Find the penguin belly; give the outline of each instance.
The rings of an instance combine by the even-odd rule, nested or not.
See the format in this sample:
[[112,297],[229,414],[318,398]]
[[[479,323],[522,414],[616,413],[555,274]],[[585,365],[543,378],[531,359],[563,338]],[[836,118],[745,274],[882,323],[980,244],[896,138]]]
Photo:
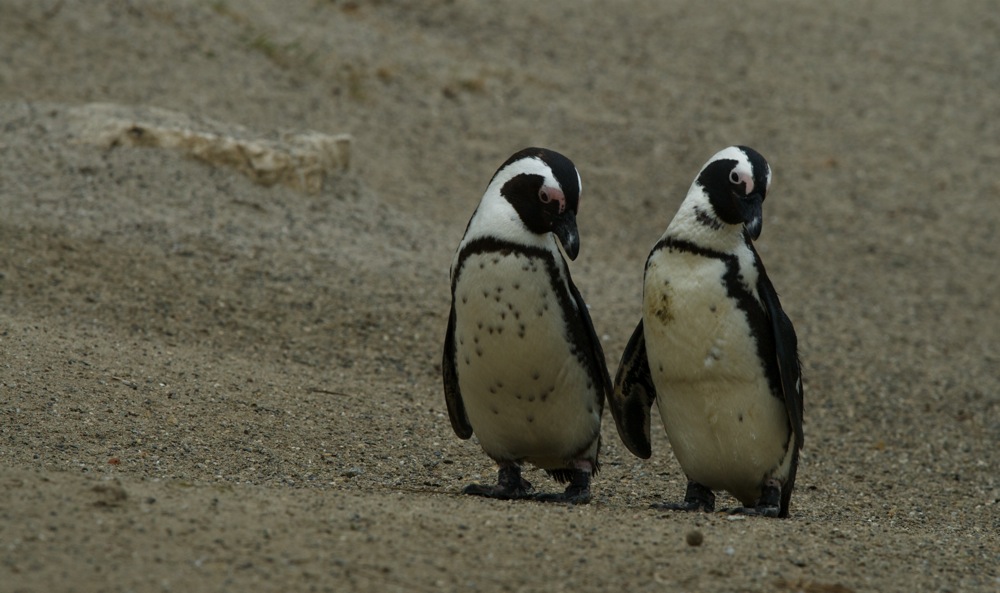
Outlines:
[[566,323],[576,323],[576,311],[563,311],[563,303],[572,301],[558,298],[557,291],[566,289],[556,286],[544,262],[515,252],[504,254],[486,253],[470,255],[463,266],[455,290],[455,334],[457,375],[468,418],[485,452],[495,460],[527,461],[543,469],[564,469],[575,459],[595,457],[600,423],[600,412],[593,384],[570,342]]
[[790,430],[783,402],[772,394],[746,315],[724,285],[725,262],[685,253],[671,253],[651,263],[647,269],[644,293],[644,332],[651,374],[657,391],[657,405],[672,448],[687,477],[714,490],[727,490],[745,505],[755,505],[765,479],[787,470],[792,458],[788,453]]

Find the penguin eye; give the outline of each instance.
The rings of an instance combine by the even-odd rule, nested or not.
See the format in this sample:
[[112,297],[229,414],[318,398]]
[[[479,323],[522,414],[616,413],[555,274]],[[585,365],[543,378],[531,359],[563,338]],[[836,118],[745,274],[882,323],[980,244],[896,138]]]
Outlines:
[[542,203],[546,204],[551,203],[552,199],[544,189],[540,189],[538,194],[539,198]]
[[740,177],[736,170],[735,169],[730,173],[729,178],[730,182],[734,184],[739,184],[740,182]]

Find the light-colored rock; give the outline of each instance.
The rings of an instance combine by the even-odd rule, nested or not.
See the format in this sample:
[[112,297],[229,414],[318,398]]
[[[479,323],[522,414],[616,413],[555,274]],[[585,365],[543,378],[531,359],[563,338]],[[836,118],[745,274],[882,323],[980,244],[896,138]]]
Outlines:
[[68,112],[73,133],[79,141],[110,149],[119,146],[160,148],[177,151],[211,165],[235,168],[259,184],[269,186],[280,183],[309,193],[318,193],[329,175],[349,170],[351,138],[349,134],[330,135],[314,131],[281,134],[275,139],[257,137],[245,128],[155,107],[133,107],[107,103],[95,103],[70,108]]

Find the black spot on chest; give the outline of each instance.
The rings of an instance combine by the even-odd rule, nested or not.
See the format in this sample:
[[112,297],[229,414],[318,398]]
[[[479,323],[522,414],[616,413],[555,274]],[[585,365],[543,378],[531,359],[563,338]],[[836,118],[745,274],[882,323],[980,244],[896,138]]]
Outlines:
[[[513,269],[528,273],[524,276],[515,275],[507,281],[494,280],[488,284],[484,298],[500,308],[493,318],[476,320],[476,329],[483,335],[501,335],[503,327],[508,326],[510,339],[516,336],[516,340],[535,340],[535,326],[540,324],[551,332],[554,324],[567,341],[571,352],[587,371],[593,385],[605,385],[609,383],[599,342],[594,334],[589,317],[574,287],[564,261],[546,249],[518,244],[494,237],[481,237],[466,244],[458,254],[452,278],[452,295],[470,258],[485,257],[471,260],[477,268],[481,263],[485,269],[497,258],[497,265],[504,265],[504,258],[514,258]],[[499,287],[503,290],[490,290]],[[513,263],[507,260],[506,265]]]

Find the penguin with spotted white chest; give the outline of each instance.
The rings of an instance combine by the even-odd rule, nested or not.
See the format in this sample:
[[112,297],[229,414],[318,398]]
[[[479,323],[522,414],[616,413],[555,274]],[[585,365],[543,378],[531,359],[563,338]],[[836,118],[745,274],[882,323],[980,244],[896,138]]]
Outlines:
[[[589,503],[591,476],[597,473],[601,419],[605,398],[610,395],[611,383],[603,352],[585,304],[573,281],[559,245],[572,260],[580,251],[576,219],[582,182],[575,166],[566,156],[544,148],[527,148],[512,155],[495,173],[466,229],[451,266],[452,302],[445,339],[442,369],[445,398],[452,426],[459,438],[468,439],[475,433],[484,452],[499,465],[497,485],[471,484],[464,489],[464,493],[501,499],[529,499],[574,503]],[[559,482],[568,484],[562,493],[535,493],[531,484],[521,476],[521,465],[526,462],[542,469]]]
[[688,480],[684,502],[653,506],[661,509],[715,511],[715,491],[728,491],[744,505],[729,512],[786,518],[803,440],[803,397],[796,335],[753,244],[762,228],[762,207],[771,179],[770,167],[760,154],[748,147],[734,145],[715,154],[701,170],[676,215],[647,258],[644,275],[642,317],[623,354],[609,402],[620,436],[628,448],[640,458],[650,458],[650,412],[654,401],[675,455]]

